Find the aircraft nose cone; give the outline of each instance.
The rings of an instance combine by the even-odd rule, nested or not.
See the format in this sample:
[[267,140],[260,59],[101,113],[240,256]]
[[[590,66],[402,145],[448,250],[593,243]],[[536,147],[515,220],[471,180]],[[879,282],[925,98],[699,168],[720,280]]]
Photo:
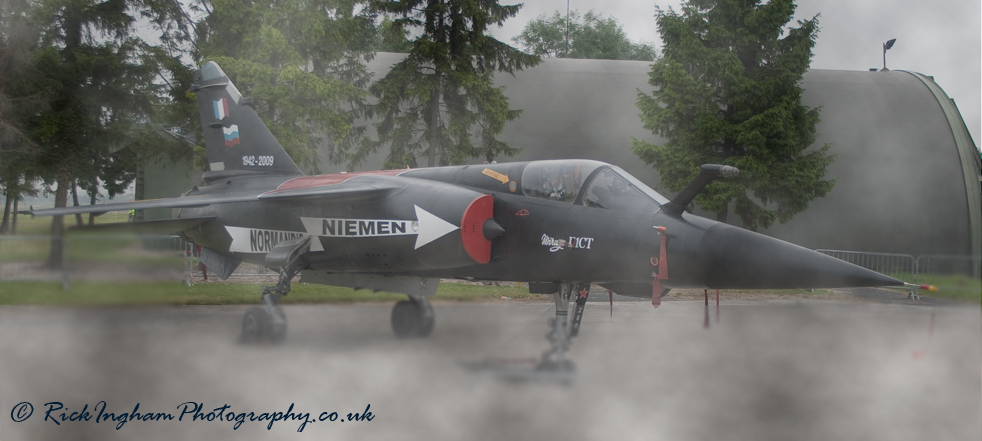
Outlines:
[[894,286],[903,285],[899,280],[790,243],[725,224],[717,224],[706,230],[699,244],[699,254],[703,263],[703,283],[709,287],[716,289],[777,289]]

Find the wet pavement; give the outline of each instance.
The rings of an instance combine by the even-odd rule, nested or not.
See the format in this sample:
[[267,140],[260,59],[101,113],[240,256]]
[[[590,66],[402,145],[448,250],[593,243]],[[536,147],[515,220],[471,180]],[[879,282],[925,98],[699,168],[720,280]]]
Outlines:
[[[0,307],[0,440],[111,439],[398,439],[402,440],[513,439],[679,440],[982,439],[982,329],[979,306],[889,304],[870,302],[793,299],[761,301],[724,301],[718,310],[693,301],[671,301],[654,310],[647,302],[616,302],[610,319],[608,305],[590,304],[569,355],[578,369],[572,383],[548,381],[509,382],[464,367],[492,360],[526,368],[547,347],[546,324],[554,309],[547,303],[436,303],[437,325],[430,339],[399,340],[389,328],[390,304],[287,305],[290,334],[283,346],[243,346],[236,343],[243,306],[73,308],[37,307]],[[302,421],[250,421],[264,413],[286,412],[292,402],[296,414],[310,413],[310,421],[300,430]],[[44,421],[51,402],[57,417],[87,410],[89,421]],[[117,431],[122,413],[130,413],[138,402],[141,420],[125,419]],[[363,415],[369,403],[372,420],[350,421],[349,413]],[[100,408],[114,417],[95,422]],[[195,403],[201,403],[202,415],[193,422]],[[235,430],[236,417],[245,421]]]

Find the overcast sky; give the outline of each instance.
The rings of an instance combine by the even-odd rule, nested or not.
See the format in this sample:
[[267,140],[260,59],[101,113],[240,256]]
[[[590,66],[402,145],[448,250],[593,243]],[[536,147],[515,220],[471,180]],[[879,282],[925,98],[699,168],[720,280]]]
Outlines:
[[[896,45],[887,53],[887,67],[893,70],[908,70],[931,76],[956,103],[977,145],[982,133],[982,86],[982,9],[978,0],[895,1],[876,0],[799,0],[795,19],[807,19],[819,14],[820,31],[811,65],[812,69],[826,69],[862,71],[882,67],[882,43],[893,38],[897,39]],[[608,0],[604,2],[569,0],[570,9],[584,13],[592,9],[618,20],[632,41],[646,41],[660,48],[661,44],[654,16],[656,6],[679,9],[680,1]],[[518,16],[507,21],[504,27],[490,30],[499,40],[512,44],[511,38],[519,33],[527,22],[543,14],[550,15],[557,10],[566,11],[567,2],[563,0],[526,0]],[[518,3],[501,0],[502,5]]]

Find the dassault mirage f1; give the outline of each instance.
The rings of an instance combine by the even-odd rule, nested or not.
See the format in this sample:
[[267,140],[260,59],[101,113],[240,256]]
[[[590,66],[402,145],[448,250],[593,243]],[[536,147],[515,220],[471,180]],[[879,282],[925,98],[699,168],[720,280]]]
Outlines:
[[[684,212],[697,193],[714,179],[738,174],[736,167],[704,164],[696,180],[670,201],[615,165],[589,160],[550,160],[305,176],[250,107],[253,99],[243,97],[218,65],[209,61],[195,75],[195,85],[210,168],[203,176],[204,184],[176,198],[30,211],[35,215],[60,215],[154,208],[175,208],[175,219],[144,222],[137,226],[149,231],[173,231],[202,248],[201,261],[225,279],[244,261],[279,270],[279,284],[262,288],[262,306],[254,306],[244,314],[242,339],[280,341],[286,336],[286,317],[276,303],[290,291],[290,281],[299,273],[303,282],[404,293],[409,298],[394,304],[390,323],[396,335],[425,337],[434,330],[434,311],[425,298],[434,294],[441,278],[529,282],[531,292],[553,294],[557,309],[544,362],[562,363],[570,332],[575,335],[591,283],[622,295],[649,298],[656,307],[670,288],[731,289],[772,289],[883,286],[903,286],[904,282],[792,244]],[[566,310],[573,299],[577,300],[574,316],[567,333]]]

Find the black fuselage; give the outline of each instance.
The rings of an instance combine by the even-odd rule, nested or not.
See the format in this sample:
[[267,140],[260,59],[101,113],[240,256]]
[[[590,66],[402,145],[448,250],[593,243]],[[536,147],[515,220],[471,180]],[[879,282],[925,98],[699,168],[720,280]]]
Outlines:
[[[515,163],[411,170],[403,171],[397,176],[351,174],[351,179],[368,185],[379,183],[401,187],[378,197],[341,199],[280,202],[261,200],[180,209],[180,217],[215,216],[217,220],[183,233],[193,242],[234,259],[262,265],[268,248],[286,236],[267,232],[309,233],[301,218],[359,220],[371,221],[368,226],[356,223],[354,233],[343,237],[317,237],[324,250],[311,251],[308,261],[311,269],[350,272],[491,280],[619,282],[651,283],[652,257],[658,257],[659,238],[652,226],[676,223],[675,231],[680,230],[685,219],[657,221],[660,216],[655,212],[613,210],[554,200],[524,196],[519,183],[516,192],[509,192],[507,184],[487,178],[481,171],[492,168],[519,177],[526,163]],[[470,259],[454,232],[416,249],[414,235],[383,235],[378,231],[388,220],[415,220],[414,206],[420,206],[451,223],[460,223],[456,211],[484,193],[493,196],[493,219],[506,231],[492,242],[490,262],[482,264]],[[238,176],[214,181],[187,194],[250,193],[257,195],[274,191],[293,178],[270,176]],[[226,227],[247,228],[263,235],[250,241],[249,252],[231,251],[232,238]],[[367,236],[369,227],[375,235]],[[488,181],[481,185],[481,176]]]
[[[183,233],[189,240],[232,259],[264,265],[266,253],[280,241],[306,234],[315,236],[307,269],[332,272],[450,278],[563,283],[580,282],[600,284],[628,295],[650,296],[653,277],[661,265],[670,275],[662,284],[665,288],[796,288],[888,284],[894,279],[872,280],[866,269],[842,267],[837,260],[785,242],[686,213],[668,214],[661,209],[662,201],[644,195],[652,190],[629,189],[615,182],[598,189],[599,181],[612,172],[623,173],[618,168],[592,161],[540,161],[528,163],[512,163],[300,177],[249,176],[212,177],[209,185],[194,189],[189,195],[228,193],[254,193],[257,200],[180,209],[179,217],[215,216],[216,220]],[[469,207],[488,194],[493,200],[492,220],[505,231],[491,240],[471,235],[471,245],[464,239]],[[551,184],[560,189],[539,191],[538,175],[552,164],[562,164]],[[486,264],[472,251],[474,241],[489,241],[490,252]],[[419,245],[430,221],[446,226],[433,239]],[[667,262],[659,262],[661,238],[655,227],[666,227]],[[307,199],[285,198],[282,202],[270,197],[285,192],[311,192]]]

